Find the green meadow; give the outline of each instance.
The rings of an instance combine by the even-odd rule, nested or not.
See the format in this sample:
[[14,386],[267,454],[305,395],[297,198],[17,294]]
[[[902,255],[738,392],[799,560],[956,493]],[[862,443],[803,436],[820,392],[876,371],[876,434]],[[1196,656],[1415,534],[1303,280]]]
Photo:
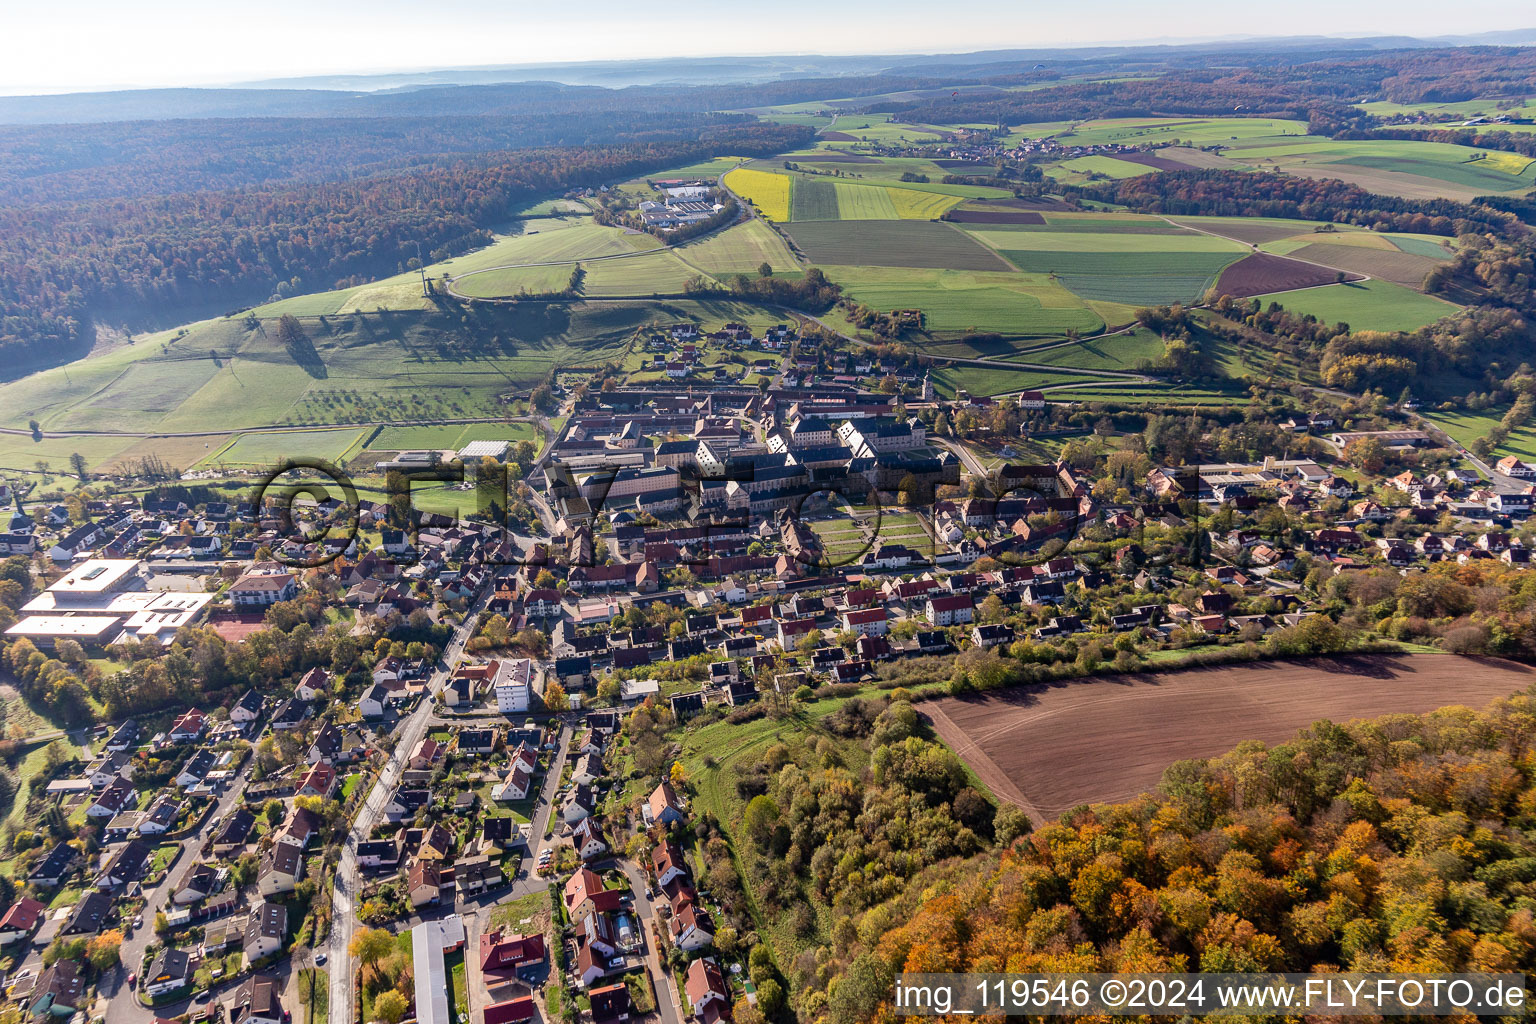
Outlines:
[[1355,330],[1411,331],[1458,311],[1458,306],[1386,281],[1375,279],[1369,281],[1331,285],[1258,296],[1261,302],[1275,301],[1296,314],[1311,314],[1326,323],[1345,322]]

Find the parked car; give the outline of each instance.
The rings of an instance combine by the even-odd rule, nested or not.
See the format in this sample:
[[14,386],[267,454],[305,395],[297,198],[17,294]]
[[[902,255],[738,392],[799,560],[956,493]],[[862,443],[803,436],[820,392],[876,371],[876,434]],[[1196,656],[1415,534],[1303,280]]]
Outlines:
[[314,964],[318,966],[326,964],[328,958],[325,952],[322,951],[315,954],[313,958]]
[[128,977],[127,982],[130,988],[135,988],[137,979],[135,974],[130,974]]

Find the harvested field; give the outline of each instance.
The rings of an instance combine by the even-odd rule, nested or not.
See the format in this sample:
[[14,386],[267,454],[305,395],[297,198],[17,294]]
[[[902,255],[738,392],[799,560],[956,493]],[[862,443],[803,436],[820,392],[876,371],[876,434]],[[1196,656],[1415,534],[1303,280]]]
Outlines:
[[1239,168],[1244,165],[1218,154],[1187,147],[1167,147],[1157,151],[1162,158],[1175,161],[1180,165],[1179,169],[1194,168],[1216,169]]
[[824,131],[820,133],[820,138],[827,141],[839,141],[852,142],[859,141],[858,137],[841,131]]
[[[865,155],[840,151],[838,152],[817,152],[813,154],[806,155],[802,158],[796,157],[790,157],[791,162],[797,162],[818,163],[851,163],[874,164],[880,163],[879,159]],[[825,139],[832,136],[824,136]],[[833,133],[839,135],[844,133]]]
[[1047,197],[1029,198],[1014,197],[982,200],[971,205],[984,209],[1021,210],[1054,211],[1067,211],[1073,209],[1060,200]]
[[992,166],[982,161],[959,159],[936,159],[932,161],[937,166],[948,169],[980,168]]
[[1274,222],[1257,219],[1205,220],[1181,220],[1175,217],[1175,222],[1191,228],[1206,231],[1254,245],[1259,245],[1294,236],[1308,229],[1297,223]]
[[1136,153],[1132,154],[1122,153],[1117,155],[1117,159],[1127,162],[1167,171],[1181,171],[1190,169],[1189,165],[1164,157],[1148,153]]
[[959,270],[1006,271],[1013,269],[994,253],[956,228],[939,222],[910,220],[889,220],[806,221],[789,224],[788,230],[803,252],[814,263],[853,266],[930,267]]
[[1310,244],[1293,252],[1297,258],[1312,260],[1345,270],[1380,278],[1417,289],[1422,285],[1426,275],[1445,261],[1394,249],[1379,249],[1354,246]]
[[1245,739],[1280,744],[1322,718],[1340,722],[1395,713],[1424,713],[1453,703],[1479,707],[1536,683],[1536,669],[1501,660],[1437,654],[1359,656],[1256,663],[1157,674],[1113,676],[1087,681],[1023,687],[972,698],[949,698],[920,705],[943,740],[959,753],[998,797],[1024,808],[1038,824],[1079,804],[1128,800],[1157,786],[1166,767],[1177,760],[1218,756]]
[[[1219,291],[1238,298],[1289,290],[1314,287],[1336,282],[1337,274],[1323,267],[1265,253],[1256,253],[1236,262],[1222,272],[1216,286]],[[1358,275],[1351,275],[1351,279],[1359,280]]]
[[1045,220],[1041,212],[1029,211],[1009,212],[1003,211],[968,210],[957,209],[950,212],[946,219],[957,222],[991,224],[1020,224],[1045,225]]

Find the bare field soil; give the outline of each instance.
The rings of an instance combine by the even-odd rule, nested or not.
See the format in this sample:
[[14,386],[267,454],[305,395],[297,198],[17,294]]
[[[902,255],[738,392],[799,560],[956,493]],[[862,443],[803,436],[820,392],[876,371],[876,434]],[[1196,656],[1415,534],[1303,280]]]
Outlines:
[[1101,677],[1092,680],[1022,687],[974,697],[944,699],[919,705],[942,739],[959,753],[997,797],[1020,806],[1039,824],[1081,804],[1124,801],[1157,787],[1167,766],[1180,759],[1217,757],[1245,739],[1280,744],[1319,720],[1346,721],[1395,713],[1421,713],[1456,704],[1478,707],[1536,684],[1536,669],[1507,661],[1440,654],[1368,655],[1285,662],[1260,662],[1175,672]]
[[1117,153],[1114,158],[1128,162],[1138,164],[1160,170],[1171,171],[1182,171],[1190,169],[1190,165],[1164,157],[1148,153]]
[[[824,163],[847,163],[880,164],[878,159],[867,155],[844,152],[819,152],[799,157],[790,157],[791,162]],[[832,138],[846,133],[829,133],[822,138],[837,140]],[[840,141],[854,141],[852,135]]]
[[[1307,229],[1296,224],[1277,224],[1254,220],[1233,219],[1217,221],[1182,221],[1183,226],[1255,245],[1276,241],[1303,233]],[[1176,216],[1173,222],[1182,223]]]
[[[1257,253],[1243,258],[1225,269],[1219,277],[1216,287],[1216,291],[1238,298],[1330,284],[1336,280],[1337,273],[1323,267],[1266,253]],[[1348,274],[1347,280],[1360,280],[1358,275]]]
[[1302,247],[1291,254],[1297,258],[1319,262],[1345,270],[1381,278],[1416,289],[1420,289],[1428,273],[1445,261],[1406,252],[1340,245],[1314,244]]
[[944,218],[956,222],[990,224],[1019,224],[1042,225],[1046,223],[1042,214],[1035,211],[1021,211],[1015,212],[955,209]]

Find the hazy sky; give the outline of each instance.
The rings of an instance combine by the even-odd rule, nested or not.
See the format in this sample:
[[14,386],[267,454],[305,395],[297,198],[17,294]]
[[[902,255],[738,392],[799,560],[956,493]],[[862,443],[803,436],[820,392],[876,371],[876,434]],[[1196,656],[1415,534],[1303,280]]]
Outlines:
[[69,4],[8,3],[0,46],[0,92],[8,94],[106,88],[225,83],[297,75],[611,58],[739,54],[953,52],[1016,46],[1064,45],[1256,35],[1464,34],[1527,27],[1536,21],[1520,4],[1475,0],[1446,5],[1442,0],[1289,0],[1280,4],[1248,0],[1082,0],[1073,4],[1032,0],[974,0],[936,5],[929,0],[782,0],[766,4],[649,5],[603,0],[564,3],[485,0],[259,0],[237,4],[192,0],[73,0]]

